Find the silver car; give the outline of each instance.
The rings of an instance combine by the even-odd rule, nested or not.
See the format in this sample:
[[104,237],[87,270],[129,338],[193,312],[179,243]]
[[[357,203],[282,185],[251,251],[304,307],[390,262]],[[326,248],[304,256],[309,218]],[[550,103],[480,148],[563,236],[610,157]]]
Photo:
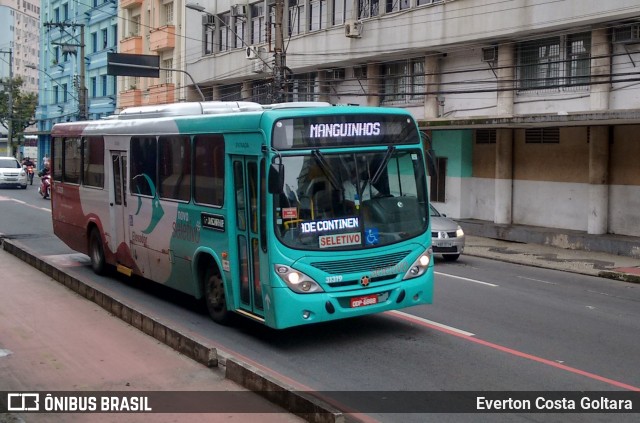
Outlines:
[[441,254],[446,261],[454,261],[458,259],[461,253],[463,253],[465,245],[465,234],[461,227],[454,221],[448,218],[444,215],[440,213],[430,204],[430,211],[432,238],[432,246],[434,254]]
[[0,157],[0,186],[8,186],[19,187],[25,189],[27,188],[27,172],[18,161],[18,160],[13,157]]

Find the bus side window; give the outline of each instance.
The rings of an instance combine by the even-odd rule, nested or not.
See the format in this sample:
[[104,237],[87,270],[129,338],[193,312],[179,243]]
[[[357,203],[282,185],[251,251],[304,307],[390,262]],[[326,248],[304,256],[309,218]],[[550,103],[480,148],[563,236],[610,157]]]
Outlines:
[[130,185],[131,193],[141,195],[154,196],[156,189],[155,185],[157,172],[157,145],[155,137],[132,137],[130,145],[131,157],[131,178]]
[[185,201],[189,201],[191,197],[191,150],[189,137],[181,136],[160,136],[158,141],[159,145],[159,183],[160,197]]
[[224,187],[225,157],[224,138],[219,135],[199,135],[194,137],[193,157],[194,163],[193,167],[194,181],[194,196],[195,202],[202,204],[207,204],[221,207],[224,203]]

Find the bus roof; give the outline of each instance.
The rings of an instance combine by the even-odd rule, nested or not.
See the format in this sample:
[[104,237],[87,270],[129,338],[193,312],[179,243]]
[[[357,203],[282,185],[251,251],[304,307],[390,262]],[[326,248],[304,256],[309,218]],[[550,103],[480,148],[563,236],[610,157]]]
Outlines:
[[[262,124],[271,125],[275,121],[292,115],[292,110],[296,110],[295,115],[300,116],[309,116],[317,113],[319,109],[324,109],[323,114],[378,114],[411,114],[402,108],[389,108],[351,105],[335,106],[325,102],[297,102],[262,105],[258,103],[237,101],[230,102],[210,101],[208,102],[189,102],[133,107],[125,109],[119,114],[105,119],[89,121],[80,121],[55,124],[51,132],[51,136],[78,136],[94,134],[105,132],[114,134],[121,133],[135,133],[142,134],[159,130],[164,126],[162,122],[167,123],[177,118],[195,119],[209,115],[232,115],[243,116],[252,120],[243,122],[257,129],[263,116],[266,120]],[[235,121],[231,126],[241,130],[242,121]]]

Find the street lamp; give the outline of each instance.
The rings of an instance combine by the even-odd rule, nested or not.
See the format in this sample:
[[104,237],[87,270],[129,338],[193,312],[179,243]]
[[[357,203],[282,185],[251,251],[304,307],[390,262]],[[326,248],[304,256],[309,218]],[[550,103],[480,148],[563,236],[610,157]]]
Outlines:
[[201,13],[205,12],[206,8],[203,6],[199,4],[195,3],[186,3],[185,6],[186,8],[191,9],[197,11]]

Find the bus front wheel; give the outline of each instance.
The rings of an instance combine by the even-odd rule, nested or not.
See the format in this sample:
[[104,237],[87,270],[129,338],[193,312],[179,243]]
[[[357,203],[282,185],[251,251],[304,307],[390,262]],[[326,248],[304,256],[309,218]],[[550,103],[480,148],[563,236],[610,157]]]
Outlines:
[[106,269],[104,251],[101,237],[98,230],[94,228],[91,232],[90,236],[89,253],[91,264],[93,270],[96,274],[101,275],[105,273],[105,267]]
[[205,301],[210,316],[216,323],[223,324],[228,324],[230,319],[230,313],[227,309],[226,301],[223,282],[219,274],[211,268],[207,270],[205,277]]

